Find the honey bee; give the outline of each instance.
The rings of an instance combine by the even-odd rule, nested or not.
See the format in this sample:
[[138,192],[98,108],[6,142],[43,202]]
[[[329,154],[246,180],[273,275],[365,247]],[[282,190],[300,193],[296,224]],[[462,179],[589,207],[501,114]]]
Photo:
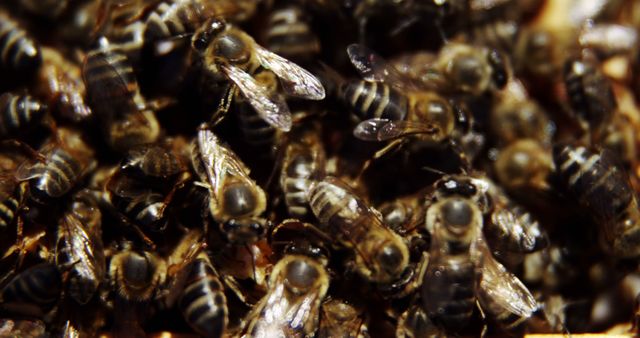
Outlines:
[[339,95],[356,113],[361,121],[352,132],[357,138],[368,141],[381,141],[394,140],[404,142],[406,136],[419,135],[420,139],[432,143],[448,142],[456,148],[466,148],[474,142],[481,142],[472,131],[471,117],[462,104],[447,99],[432,89],[427,88],[415,80],[409,78],[366,47],[355,44],[349,46],[347,50],[352,63],[365,81],[345,82],[341,87]]
[[186,320],[196,332],[204,336],[213,337],[221,337],[225,330],[228,320],[228,313],[225,294],[223,286],[218,275],[206,254],[202,253],[188,266],[189,271],[186,281],[185,287],[179,302],[179,307]]
[[549,180],[553,171],[553,162],[551,149],[543,147],[537,140],[529,139],[520,139],[501,149],[494,164],[495,172],[497,179],[507,191],[518,192],[521,188],[530,191],[550,191]]
[[310,23],[303,8],[292,4],[272,11],[267,20],[267,28],[265,34],[265,46],[270,50],[277,54],[289,59],[298,60],[307,60],[317,54],[320,50],[320,42],[317,36],[312,30]]
[[0,11],[0,48],[1,57],[0,58],[0,67],[6,71],[20,75],[33,74],[41,64],[42,61],[40,47],[38,43],[13,19],[4,11]]
[[404,272],[408,265],[409,255],[407,246],[399,235],[388,229],[377,214],[346,184],[333,177],[326,177],[322,180],[313,184],[309,193],[310,207],[322,225],[321,230],[337,240],[340,244],[353,251],[355,258],[355,269],[365,278],[373,282],[382,283],[395,280]]
[[24,161],[38,156],[34,150],[24,144],[17,141],[3,141],[0,146],[0,176],[0,229],[4,229],[13,224],[14,220],[18,217],[20,208],[23,204],[27,189],[26,185],[19,184],[19,182],[15,176],[16,171]]
[[124,151],[137,145],[153,143],[157,140],[160,133],[160,126],[153,112],[146,108],[144,101],[140,93],[137,81],[127,58],[124,54],[113,50],[95,50],[88,53],[85,59],[82,70],[83,77],[87,91],[87,95],[90,106],[103,126],[102,130],[107,143],[116,150]]
[[220,81],[230,80],[240,91],[245,99],[249,102],[260,116],[269,124],[284,131],[290,130],[292,122],[288,106],[282,97],[270,95],[252,76],[261,67],[268,69],[274,73],[280,80],[284,91],[290,95],[313,100],[322,100],[325,96],[325,91],[319,80],[314,76],[295,64],[265,49],[256,43],[251,36],[232,25],[217,19],[209,19],[193,36],[192,43],[193,49],[200,54],[207,69],[214,77]]
[[93,233],[95,229],[91,229],[86,226],[72,213],[67,213],[59,222],[56,247],[56,264],[60,270],[69,275],[65,278],[68,282],[68,291],[71,297],[80,304],[86,304],[93,297],[104,277],[105,271],[105,260],[103,250],[102,240],[99,233]]
[[95,166],[94,150],[82,139],[82,135],[75,130],[64,128],[58,128],[56,133],[48,143],[40,151],[44,159],[24,162],[18,169],[15,176],[21,181],[28,181],[29,189],[28,194],[31,200],[44,206],[51,201],[56,201],[69,192],[80,182],[82,178],[92,170]]
[[605,129],[611,122],[613,116],[617,109],[617,105],[611,84],[605,76],[598,68],[592,55],[587,54],[587,56],[577,59],[572,58],[566,61],[563,74],[566,90],[570,105],[577,117],[583,130],[591,134],[591,141],[593,142],[601,139]]
[[271,274],[268,293],[255,307],[248,316],[247,337],[281,337],[285,336],[298,337],[313,337],[318,328],[320,308],[329,286],[329,275],[321,264],[306,256],[294,255],[286,255],[274,267]]
[[85,120],[90,117],[92,112],[85,101],[85,95],[86,91],[84,82],[82,80],[80,66],[67,59],[57,51],[47,47],[42,47],[42,54],[43,63],[38,72],[37,76],[39,80],[35,89],[35,94],[45,98],[52,110],[56,111],[63,117],[77,122]]
[[165,260],[154,253],[147,251],[142,251],[136,250],[127,245],[123,250],[115,254],[111,258],[109,269],[109,276],[114,286],[118,296],[126,300],[139,302],[149,301],[156,293],[157,287],[163,283],[166,279],[167,268]]
[[285,147],[280,175],[280,185],[284,195],[284,200],[290,216],[297,218],[303,218],[311,214],[309,207],[309,191],[313,182],[323,176],[325,171],[325,152],[317,128],[304,128],[299,130],[294,130],[288,140]]
[[422,296],[423,306],[427,314],[435,323],[453,331],[459,330],[469,321],[477,299],[482,309],[492,317],[508,324],[505,329],[511,329],[530,318],[539,306],[526,287],[511,273],[493,258],[491,251],[483,239],[483,213],[481,208],[471,197],[476,191],[470,188],[466,194],[461,194],[466,184],[459,182],[457,189],[443,190],[434,195],[434,202],[427,208],[426,225],[432,236],[429,261],[422,285]]
[[48,111],[48,107],[37,99],[29,95],[24,95],[8,92],[0,95],[0,138],[4,139],[20,135],[22,133],[31,129],[41,123]]
[[606,150],[595,153],[582,146],[560,145],[553,148],[553,157],[558,176],[569,192],[578,199],[579,204],[593,217],[598,224],[600,232],[601,245],[606,252],[616,257],[637,257],[640,253],[640,248],[638,244],[640,215],[636,198],[628,178],[622,169],[618,167],[611,153]]
[[55,265],[50,263],[42,263],[31,267],[19,273],[4,286],[0,292],[0,299],[1,307],[6,311],[14,313],[37,317],[41,317],[50,310],[58,302],[62,289],[62,280],[61,273]]
[[232,243],[245,243],[254,242],[265,233],[266,220],[259,216],[266,210],[266,196],[263,190],[249,176],[249,170],[233,152],[218,139],[211,130],[201,127],[192,145],[191,159],[194,169],[209,192],[209,211],[214,220],[220,224],[220,229]]
[[[241,131],[247,143],[256,148],[258,152],[264,149],[264,154],[271,155],[273,151],[272,148],[278,136],[278,130],[264,120],[248,102],[240,95],[237,93],[235,99],[237,103],[237,115]],[[254,79],[263,86],[268,93],[275,96],[280,95],[277,78],[273,72],[267,70],[263,70],[254,75]]]
[[353,338],[364,338],[369,337],[367,322],[365,315],[362,311],[342,300],[333,298],[327,301],[322,304],[318,335],[320,337]]
[[499,146],[507,145],[521,139],[533,139],[545,146],[550,145],[555,131],[555,126],[541,106],[529,96],[522,83],[516,79],[511,79],[507,84],[503,90],[495,95],[494,106],[490,113],[490,126],[491,132],[496,139]]

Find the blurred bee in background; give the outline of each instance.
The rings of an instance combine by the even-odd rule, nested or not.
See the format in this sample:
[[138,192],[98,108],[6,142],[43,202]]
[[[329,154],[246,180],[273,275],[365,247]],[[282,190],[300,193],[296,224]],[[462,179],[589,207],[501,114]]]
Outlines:
[[364,338],[369,337],[366,314],[363,313],[362,309],[357,308],[342,300],[334,298],[326,301],[322,304],[320,312],[320,321],[317,335],[321,337],[359,338]]
[[39,44],[23,29],[19,23],[12,18],[4,11],[0,11],[0,68],[11,74],[16,74],[28,79],[30,75],[34,74],[42,62],[42,58]]
[[[280,80],[283,88],[286,93],[293,96],[314,100],[322,100],[325,96],[324,88],[317,78],[295,64],[265,49],[256,43],[251,36],[232,25],[217,19],[209,19],[193,36],[192,45],[202,58],[204,68],[218,81],[230,81],[239,89],[243,96],[263,119],[271,125],[284,131],[290,130],[292,122],[288,106],[281,97],[270,95],[264,87],[252,77],[261,66],[268,69],[274,73]],[[223,107],[215,115],[224,114],[229,107]],[[214,120],[221,118],[214,116]]]
[[104,277],[106,268],[101,235],[81,222],[73,213],[66,213],[59,222],[56,247],[56,264],[60,271],[64,271],[63,278],[67,283],[68,293],[74,300],[80,304],[86,304],[95,294]]
[[292,4],[288,4],[282,7],[272,10],[267,20],[267,27],[264,39],[266,48],[274,53],[297,62],[303,62],[308,61],[319,53],[320,49],[320,42],[318,37],[312,29],[310,23],[310,19],[302,6]]
[[437,190],[427,210],[426,219],[426,226],[432,237],[429,262],[422,284],[422,298],[423,306],[427,314],[435,323],[453,331],[459,331],[470,319],[477,299],[481,308],[500,323],[505,329],[510,330],[529,319],[538,308],[538,304],[525,286],[512,274],[493,258],[491,251],[483,239],[483,206],[474,201],[476,195],[479,191],[473,181],[453,178],[446,178],[436,183]]
[[95,168],[96,163],[94,150],[83,140],[83,136],[75,129],[58,128],[55,133],[39,151],[42,155],[43,159],[30,160],[22,164],[18,169],[16,176],[20,181],[28,181],[29,188],[28,193],[30,200],[40,205],[47,205],[58,200],[76,187],[85,176]]
[[626,173],[618,166],[612,154],[607,150],[595,153],[582,146],[559,145],[554,147],[553,156],[558,178],[570,194],[577,198],[580,205],[585,208],[598,224],[602,248],[608,253],[618,258],[636,257],[640,254],[638,242],[640,227],[640,215],[636,198]]
[[8,92],[0,95],[0,138],[5,139],[13,137],[17,137],[24,139],[24,133],[34,129],[35,127],[44,122],[46,116],[49,111],[48,106],[30,95]]
[[8,312],[32,317],[41,318],[52,309],[59,299],[62,291],[62,279],[61,274],[57,267],[51,263],[42,263],[26,269],[13,277],[0,291],[0,308]]
[[323,266],[310,257],[298,255],[286,255],[273,268],[269,283],[269,289],[266,295],[252,310],[247,317],[246,335],[253,337],[290,336],[314,336],[318,329],[320,308],[329,286],[329,275]]
[[543,147],[542,144],[533,139],[520,139],[501,149],[494,164],[494,171],[497,179],[505,189],[512,193],[517,194],[522,191],[535,192],[548,192],[551,188],[549,184],[549,180],[554,170],[551,149],[547,147]]
[[95,50],[88,53],[85,59],[82,70],[83,77],[87,91],[87,98],[90,106],[100,123],[104,138],[111,147],[118,151],[125,151],[137,145],[153,143],[158,139],[160,132],[160,126],[153,112],[147,108],[139,90],[138,84],[132,68],[127,58],[124,54],[111,50]]
[[191,156],[192,165],[201,180],[200,184],[206,187],[209,193],[208,202],[209,211],[214,220],[219,224],[221,232],[233,243],[244,244],[254,242],[265,234],[267,224],[267,220],[261,217],[266,208],[266,196],[263,190],[249,176],[249,170],[234,153],[217,138],[212,131],[203,127],[199,131],[192,145]]
[[379,56],[362,45],[350,45],[347,50],[352,63],[365,80],[345,82],[341,87],[339,95],[356,113],[360,122],[353,132],[357,138],[369,141],[397,140],[385,149],[392,148],[407,140],[406,136],[418,135],[420,139],[435,144],[447,142],[455,148],[469,148],[468,151],[457,151],[461,154],[466,153],[472,155],[483,141],[479,136],[471,131],[472,125],[471,117],[462,105],[447,99],[431,89],[426,88],[416,81],[409,79]]
[[34,94],[45,99],[49,107],[60,116],[66,119],[76,122],[85,121],[91,116],[92,112],[85,100],[86,90],[82,77],[80,66],[72,61],[67,59],[59,52],[53,49],[46,47],[42,47],[42,56],[43,62],[40,68],[37,76],[39,80],[35,89]]
[[309,201],[309,192],[314,181],[319,179],[324,176],[326,156],[322,141],[318,124],[312,126],[303,126],[294,130],[288,135],[283,155],[280,173],[280,186],[284,194],[284,201],[290,216],[296,218],[303,219],[312,214],[310,210]]
[[377,214],[346,184],[333,177],[326,177],[322,180],[313,184],[309,196],[311,208],[321,224],[321,230],[332,237],[341,244],[353,252],[354,256],[353,268],[366,279],[373,282],[382,283],[396,280],[407,268],[409,261],[409,253],[406,245],[400,236],[388,229]]

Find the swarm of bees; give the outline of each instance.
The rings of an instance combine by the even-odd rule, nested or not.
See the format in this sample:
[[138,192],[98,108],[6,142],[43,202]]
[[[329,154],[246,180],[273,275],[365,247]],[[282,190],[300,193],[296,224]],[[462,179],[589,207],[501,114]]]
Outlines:
[[0,6],[0,215],[0,337],[385,337],[520,336],[528,333],[561,334],[596,332],[636,335],[640,327],[640,42],[640,2],[628,0],[97,0],[4,0]]

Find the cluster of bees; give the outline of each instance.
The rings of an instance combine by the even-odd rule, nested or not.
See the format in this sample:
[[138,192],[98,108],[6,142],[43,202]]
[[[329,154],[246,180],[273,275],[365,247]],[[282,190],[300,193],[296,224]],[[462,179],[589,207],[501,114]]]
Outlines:
[[163,0],[4,0],[0,6],[0,336],[131,337],[158,335],[221,337],[364,337],[517,336],[524,333],[635,332],[640,324],[640,211],[636,194],[639,188],[640,96],[640,3],[632,0]]

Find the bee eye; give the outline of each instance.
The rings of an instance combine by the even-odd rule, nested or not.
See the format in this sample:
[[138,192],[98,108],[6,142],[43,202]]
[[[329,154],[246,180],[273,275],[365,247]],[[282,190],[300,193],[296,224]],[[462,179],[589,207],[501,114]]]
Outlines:
[[192,47],[197,51],[201,52],[205,50],[209,44],[209,38],[208,34],[205,33],[207,32],[202,32],[202,33],[195,35],[192,41]]

